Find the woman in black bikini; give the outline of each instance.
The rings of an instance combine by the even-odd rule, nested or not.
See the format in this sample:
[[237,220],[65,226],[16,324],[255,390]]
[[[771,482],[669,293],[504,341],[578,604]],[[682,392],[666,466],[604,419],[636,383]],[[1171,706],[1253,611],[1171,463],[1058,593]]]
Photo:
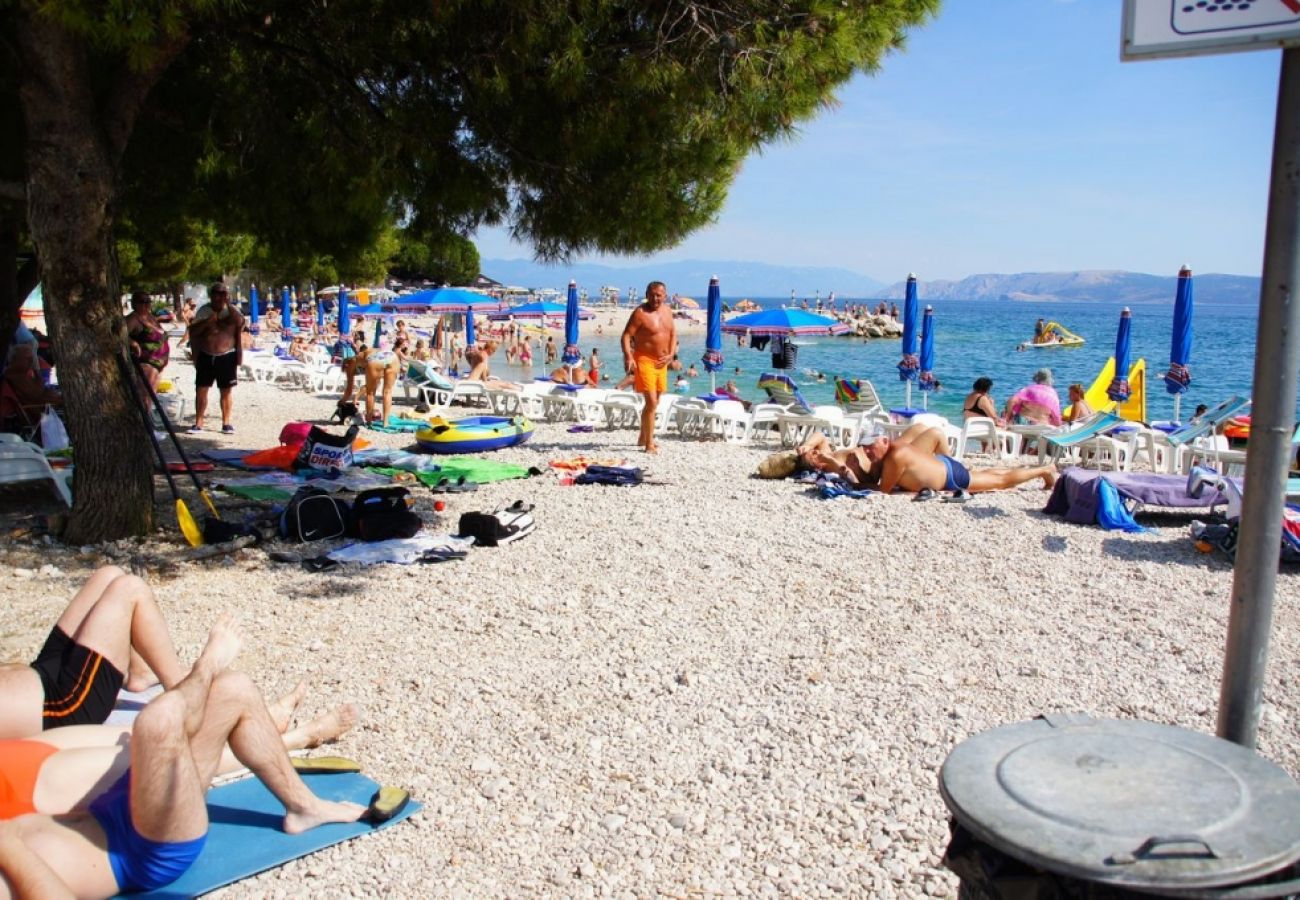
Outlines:
[[965,399],[963,406],[963,420],[978,417],[985,417],[993,419],[1001,424],[997,411],[997,407],[989,392],[994,384],[989,377],[980,377],[974,382],[972,390]]

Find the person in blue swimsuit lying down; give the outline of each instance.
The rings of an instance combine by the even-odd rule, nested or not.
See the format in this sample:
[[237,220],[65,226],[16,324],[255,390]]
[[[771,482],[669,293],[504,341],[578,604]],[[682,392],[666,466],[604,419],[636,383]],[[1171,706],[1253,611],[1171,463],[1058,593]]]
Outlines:
[[[814,430],[795,452],[795,459],[791,467],[791,473],[801,470],[813,470],[838,476],[855,488],[873,488],[878,484],[880,467],[872,462],[866,452],[866,446],[875,438],[869,438],[852,448],[838,449],[824,432]],[[917,423],[892,440],[893,445],[912,446],[925,453],[936,454],[947,447],[947,437],[941,429]]]
[[901,444],[886,437],[878,437],[863,449],[878,471],[879,485],[882,492],[889,493],[897,489],[908,492],[941,491],[978,493],[1012,488],[1038,478],[1042,478],[1045,490],[1055,485],[1057,472],[1054,464],[1030,467],[1008,468],[1004,467],[969,469],[956,459],[936,452],[928,452],[914,445]]
[[[224,617],[212,629],[205,647],[189,674],[139,712],[129,744],[129,765],[104,767],[102,754],[82,750],[87,765],[103,769],[103,781],[118,778],[77,811],[52,816],[35,811],[52,803],[48,789],[43,794],[39,774],[33,777],[25,809],[14,810],[17,817],[0,821],[0,899],[15,896],[111,897],[119,893],[157,889],[178,879],[196,860],[206,840],[209,819],[204,795],[219,767],[226,744],[287,808],[281,827],[293,835],[327,823],[358,821],[368,810],[357,804],[328,801],[315,796],[293,769],[280,733],[256,688],[245,675],[227,670],[242,645],[240,635]],[[0,747],[0,753],[32,762],[30,742],[18,741]],[[41,760],[27,768],[40,768],[59,753],[56,747],[37,748]],[[59,786],[66,794],[78,777],[65,767]],[[19,767],[0,765],[0,773],[9,775]]]

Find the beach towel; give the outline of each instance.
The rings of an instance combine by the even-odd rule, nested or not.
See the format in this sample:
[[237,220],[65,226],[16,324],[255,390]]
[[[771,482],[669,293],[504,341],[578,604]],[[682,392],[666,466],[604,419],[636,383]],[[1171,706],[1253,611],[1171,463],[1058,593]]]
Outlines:
[[643,477],[641,469],[637,467],[626,467],[591,465],[573,480],[575,484],[596,484],[622,486],[634,486],[642,483]]
[[272,470],[279,467],[272,465],[260,465],[247,462],[246,457],[258,452],[250,449],[214,448],[201,451],[203,457],[217,464],[250,471]]
[[334,562],[368,564],[387,563],[406,564],[418,562],[428,554],[436,551],[463,552],[473,546],[473,539],[444,534],[418,534],[409,538],[398,538],[368,543],[364,542],[348,545],[331,551],[325,555]]
[[1067,522],[1079,524],[1098,524],[1098,511],[1101,503],[1100,486],[1101,481],[1109,483],[1123,500],[1138,502],[1145,506],[1169,508],[1199,508],[1226,503],[1228,498],[1220,492],[1206,492],[1201,498],[1194,498],[1187,494],[1187,480],[1186,476],[1149,473],[1133,473],[1088,471],[1077,467],[1066,469],[1061,473],[1045,507],[1043,512],[1064,517]]
[[[527,468],[521,465],[471,457],[449,456],[439,457],[437,469],[419,471],[415,473],[417,480],[430,487],[445,479],[455,480],[463,477],[466,482],[487,483],[528,477],[531,471]],[[405,470],[386,467],[372,467],[371,471],[391,476]]]
[[871,497],[880,492],[869,489],[852,489],[844,486],[843,484],[831,481],[820,483],[816,490],[815,494],[819,499],[826,500],[844,497],[859,499]]
[[249,500],[268,502],[282,502],[291,498],[295,489],[269,485],[243,484],[228,484],[218,486],[221,491]]
[[[202,852],[192,867],[175,882],[156,891],[130,896],[157,898],[186,898],[201,895],[333,845],[392,826],[408,818],[423,807],[413,801],[389,821],[377,826],[364,822],[324,825],[298,835],[287,835],[280,829],[285,809],[256,777],[243,780],[211,789],[206,797],[211,828]],[[367,806],[380,785],[358,773],[303,775],[304,782],[317,796],[334,801],[350,801]]]

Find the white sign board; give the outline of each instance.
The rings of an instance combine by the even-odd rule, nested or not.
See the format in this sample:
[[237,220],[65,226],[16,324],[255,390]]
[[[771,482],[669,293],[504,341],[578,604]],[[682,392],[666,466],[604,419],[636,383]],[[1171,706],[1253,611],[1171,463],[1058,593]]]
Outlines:
[[1255,49],[1274,49],[1287,46],[1300,46],[1300,0],[1124,0],[1121,57],[1124,61],[1163,57],[1214,54]]

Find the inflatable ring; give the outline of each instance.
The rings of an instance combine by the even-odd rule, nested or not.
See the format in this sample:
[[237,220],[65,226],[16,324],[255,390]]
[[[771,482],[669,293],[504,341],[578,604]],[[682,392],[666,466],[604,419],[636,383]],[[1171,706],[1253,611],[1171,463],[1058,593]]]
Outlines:
[[524,417],[508,417],[478,416],[449,421],[440,417],[430,418],[428,426],[416,432],[415,437],[420,451],[438,454],[453,454],[489,451],[524,443],[532,437],[536,428]]

